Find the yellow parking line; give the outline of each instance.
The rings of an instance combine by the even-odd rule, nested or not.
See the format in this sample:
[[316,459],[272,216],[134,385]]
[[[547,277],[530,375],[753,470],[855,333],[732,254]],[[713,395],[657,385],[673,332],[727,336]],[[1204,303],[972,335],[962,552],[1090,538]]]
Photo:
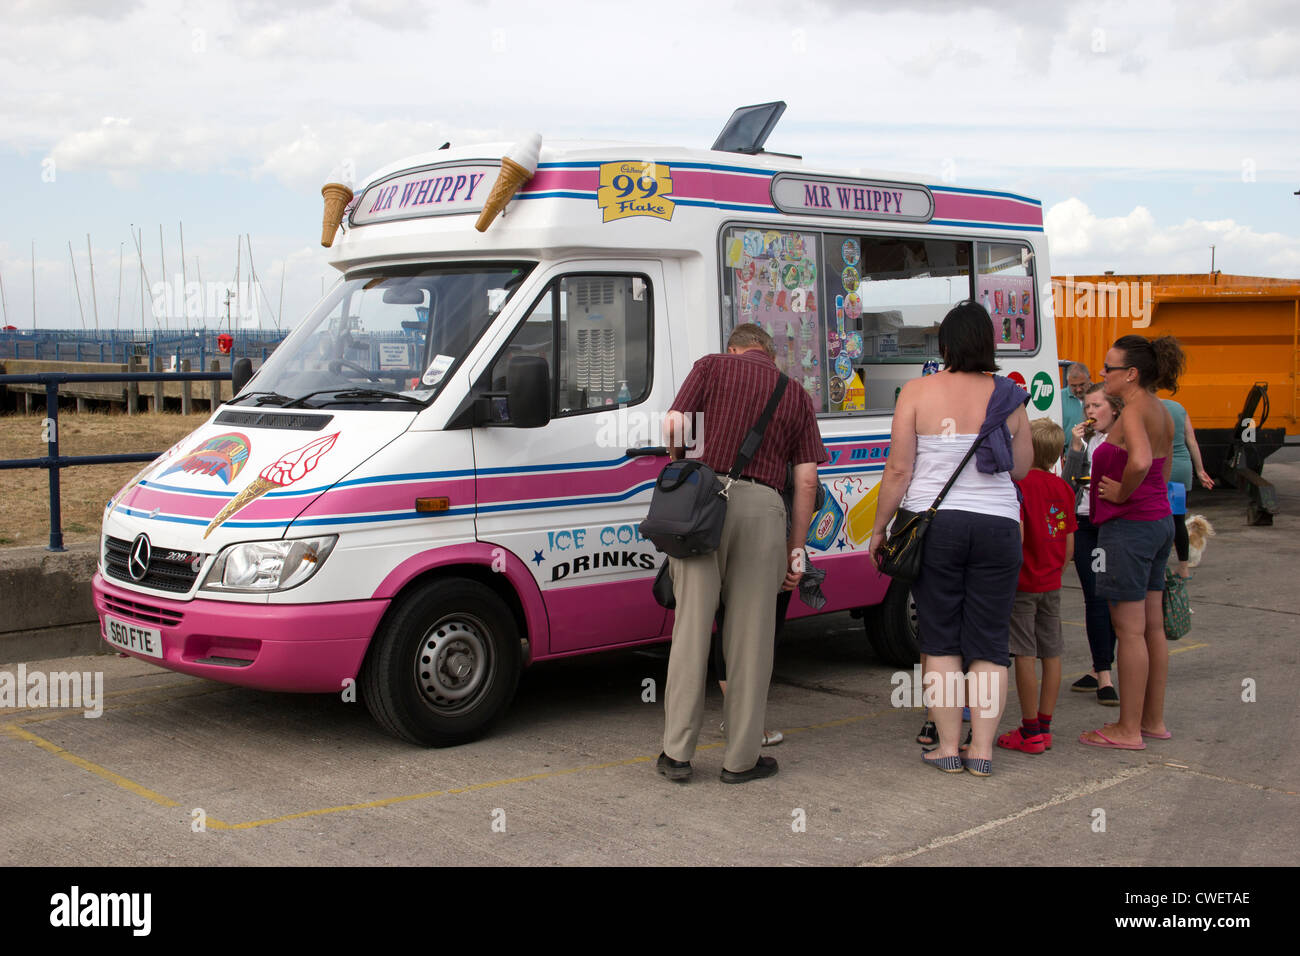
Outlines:
[[[246,830],[288,821],[349,811],[379,808],[419,800],[481,791],[522,783],[541,781],[575,774],[647,763],[657,758],[647,755],[625,759],[478,783],[462,787],[389,797],[371,801],[305,810],[273,817],[231,824],[208,816],[205,823],[208,829],[220,831]],[[177,807],[181,804],[90,761],[84,759],[14,724],[0,725],[0,729],[19,739],[30,742],[45,750],[126,790],[164,807]],[[894,707],[785,730],[786,735],[846,726],[893,713]],[[1170,654],[1210,646],[1205,643],[1185,645],[1172,650]],[[726,746],[724,741],[698,745],[697,750],[710,750]],[[43,718],[28,718],[25,723]]]
[[90,772],[118,786],[161,806],[168,807],[177,807],[179,803],[153,791],[123,776],[76,755],[12,723],[0,726],[2,730],[18,739],[32,743],[44,750],[82,769]]

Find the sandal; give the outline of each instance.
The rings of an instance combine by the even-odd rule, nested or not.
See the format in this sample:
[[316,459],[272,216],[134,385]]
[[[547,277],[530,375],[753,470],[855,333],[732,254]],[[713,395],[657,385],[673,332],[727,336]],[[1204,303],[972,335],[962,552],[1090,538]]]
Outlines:
[[779,744],[785,739],[782,731],[766,731],[765,729],[761,746],[765,747],[772,746]]
[[923,762],[940,770],[946,773],[958,773],[962,771],[963,767],[963,758],[959,756],[942,757],[934,760],[927,759],[923,753],[921,758]]
[[930,720],[926,720],[916,738],[917,743],[927,746],[938,745],[938,735],[936,726],[934,722]]
[[968,758],[961,758],[965,770],[976,776],[986,777],[991,775],[991,759],[987,758]]

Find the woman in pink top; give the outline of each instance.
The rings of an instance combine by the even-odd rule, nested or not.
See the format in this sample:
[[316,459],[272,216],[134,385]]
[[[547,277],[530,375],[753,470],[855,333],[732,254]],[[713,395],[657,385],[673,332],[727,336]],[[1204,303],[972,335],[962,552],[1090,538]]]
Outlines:
[[1172,465],[1173,420],[1154,392],[1157,388],[1175,391],[1186,361],[1178,341],[1170,335],[1153,340],[1131,334],[1117,340],[1107,354],[1103,368],[1105,393],[1123,398],[1125,409],[1093,456],[1089,511],[1098,530],[1096,594],[1108,600],[1118,643],[1120,720],[1080,735],[1080,743],[1114,749],[1143,750],[1145,738],[1168,739],[1163,710],[1169,659],[1163,623],[1163,574],[1173,542],[1174,529],[1166,489]]

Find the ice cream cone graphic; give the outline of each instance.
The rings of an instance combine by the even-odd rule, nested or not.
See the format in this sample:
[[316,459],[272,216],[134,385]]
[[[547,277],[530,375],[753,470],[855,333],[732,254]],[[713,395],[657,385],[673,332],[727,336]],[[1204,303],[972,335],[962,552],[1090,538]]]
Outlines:
[[484,232],[522,185],[534,176],[539,156],[541,138],[539,134],[535,134],[515,144],[501,162],[501,171],[474,226],[480,232]]
[[203,535],[204,539],[217,527],[234,514],[269,491],[289,486],[315,468],[320,458],[334,445],[339,432],[312,441],[297,449],[290,451],[267,467],[229,502],[221,510],[207,527]]
[[343,212],[346,206],[353,198],[353,190],[345,184],[333,182],[322,187],[322,195],[325,201],[321,242],[323,247],[331,247],[337,230],[342,220]]
[[879,481],[848,511],[847,522],[848,536],[855,546],[863,544],[870,536],[876,516],[880,485]]

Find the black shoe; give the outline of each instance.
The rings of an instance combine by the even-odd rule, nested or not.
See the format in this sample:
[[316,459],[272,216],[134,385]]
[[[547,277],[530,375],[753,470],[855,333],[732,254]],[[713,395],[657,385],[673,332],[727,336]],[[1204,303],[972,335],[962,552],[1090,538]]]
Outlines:
[[657,772],[672,781],[683,782],[689,780],[693,772],[692,767],[689,761],[678,761],[669,757],[662,751],[657,760]]
[[1097,690],[1099,686],[1098,679],[1089,674],[1086,674],[1071,685],[1071,690],[1077,692],[1089,692]]
[[740,772],[729,771],[724,768],[721,772],[720,778],[723,783],[739,784],[775,775],[778,771],[777,761],[772,757],[761,756],[753,767],[746,771]]
[[1098,688],[1096,692],[1098,702],[1107,706],[1119,706],[1120,701],[1117,693],[1113,685],[1106,685],[1108,686]]

